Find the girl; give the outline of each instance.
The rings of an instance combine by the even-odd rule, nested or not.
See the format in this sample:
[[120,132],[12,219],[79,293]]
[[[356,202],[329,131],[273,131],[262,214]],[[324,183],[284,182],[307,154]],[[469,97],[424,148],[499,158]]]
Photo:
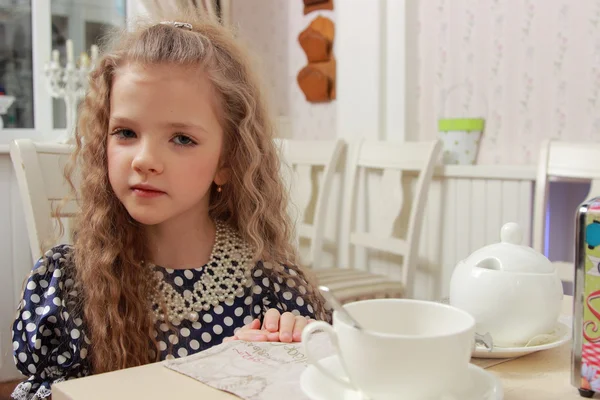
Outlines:
[[290,242],[291,225],[286,213],[287,198],[279,175],[279,161],[272,140],[272,130],[261,91],[244,54],[227,30],[212,23],[181,18],[140,26],[133,31],[121,32],[91,74],[89,90],[81,108],[73,160],[65,174],[71,183],[76,169],[81,179],[76,192],[81,207],[73,246],[58,246],[47,252],[37,263],[28,280],[13,329],[14,354],[18,368],[30,378],[18,386],[12,396],[18,399],[47,398],[54,382],[193,354],[228,339],[298,341],[308,318],[328,319],[322,299],[296,264],[296,253]]

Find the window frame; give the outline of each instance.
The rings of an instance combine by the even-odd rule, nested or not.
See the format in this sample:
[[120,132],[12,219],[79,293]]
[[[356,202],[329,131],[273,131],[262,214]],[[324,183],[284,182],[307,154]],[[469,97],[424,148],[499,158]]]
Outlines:
[[32,60],[33,98],[34,128],[5,128],[0,131],[0,145],[8,145],[12,140],[20,138],[31,138],[35,140],[42,140],[44,135],[42,130],[38,128],[45,125],[51,127],[52,119],[51,98],[44,85],[43,78],[44,60],[50,60],[50,50],[51,44],[48,38],[51,37],[50,5],[50,1],[36,2],[32,0],[31,5],[32,33]]

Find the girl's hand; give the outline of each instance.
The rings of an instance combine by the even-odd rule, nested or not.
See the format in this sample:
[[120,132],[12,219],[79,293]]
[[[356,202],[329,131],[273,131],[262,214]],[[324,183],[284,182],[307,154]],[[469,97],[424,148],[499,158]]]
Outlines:
[[259,319],[252,320],[254,321],[238,330],[234,336],[224,339],[224,342],[234,340],[257,341],[284,342],[288,343],[301,341],[301,334],[304,327],[313,321],[301,316],[296,316],[290,312],[286,312],[281,315],[277,309],[269,309],[265,314],[263,323],[261,328]]
[[228,337],[223,340],[223,342],[227,342],[235,340],[241,340],[253,342],[278,341],[279,333],[277,332],[273,333],[265,330],[260,329],[260,319],[254,319],[251,323],[244,326],[237,331],[234,336]]
[[305,317],[295,315],[290,312],[286,312],[281,315],[277,309],[269,309],[265,314],[262,329],[272,333],[279,332],[279,341],[288,343],[293,342],[300,342],[302,331],[306,325],[311,321]]

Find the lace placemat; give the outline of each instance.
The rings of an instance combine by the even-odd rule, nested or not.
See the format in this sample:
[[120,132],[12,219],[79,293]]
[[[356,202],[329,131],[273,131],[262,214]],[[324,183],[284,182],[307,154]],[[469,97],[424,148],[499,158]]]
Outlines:
[[[300,389],[299,385],[300,375],[308,365],[306,356],[301,343],[277,343],[232,341],[214,347],[192,356],[167,362],[166,367],[186,375],[215,388],[231,393],[248,400],[307,400],[306,396]],[[311,344],[314,348],[315,354],[319,354],[324,357],[332,355],[334,351],[326,334],[317,333],[311,339]]]

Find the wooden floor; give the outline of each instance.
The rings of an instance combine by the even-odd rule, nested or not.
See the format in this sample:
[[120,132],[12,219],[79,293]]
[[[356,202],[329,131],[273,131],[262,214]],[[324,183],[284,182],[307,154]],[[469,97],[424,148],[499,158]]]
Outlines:
[[20,381],[16,380],[17,381],[0,382],[0,400],[10,400],[11,398],[10,396],[13,390]]

